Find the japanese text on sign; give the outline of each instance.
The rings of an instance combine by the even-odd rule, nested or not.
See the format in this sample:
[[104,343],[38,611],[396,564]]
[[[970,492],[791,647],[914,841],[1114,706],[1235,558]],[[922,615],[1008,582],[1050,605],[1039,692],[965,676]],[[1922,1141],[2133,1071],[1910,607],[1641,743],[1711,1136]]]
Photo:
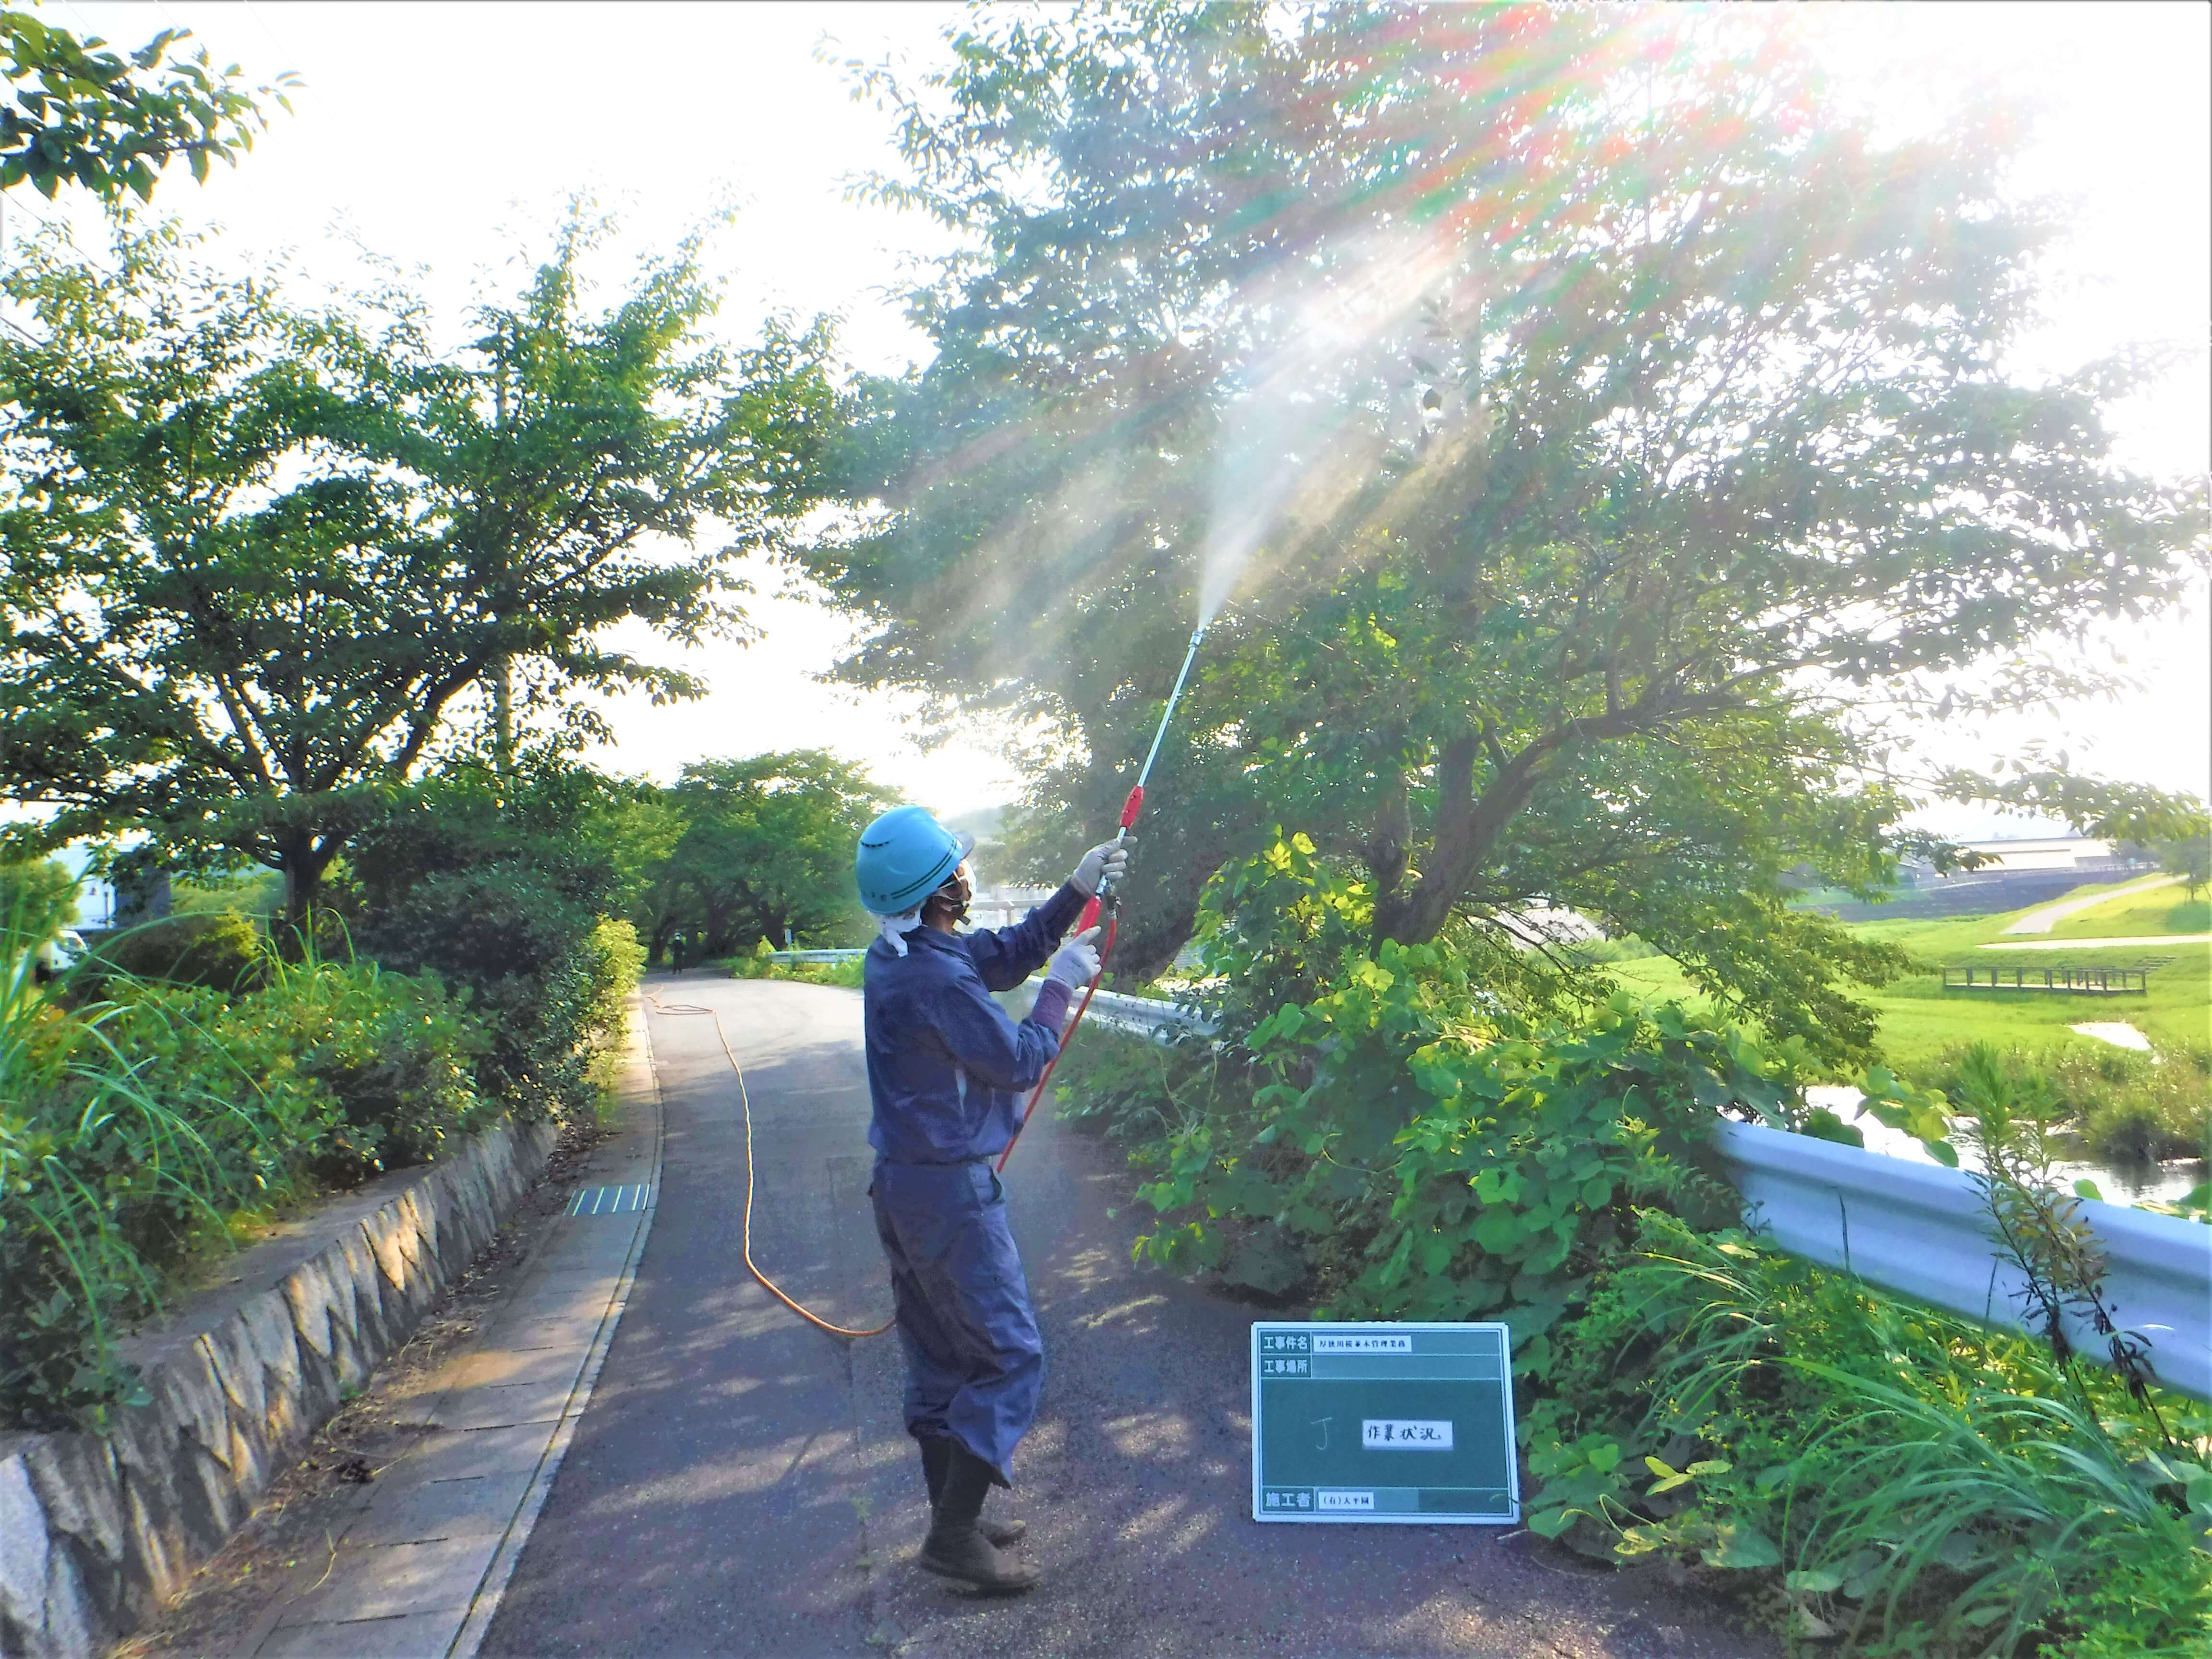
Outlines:
[[1364,1419],[1362,1446],[1370,1449],[1423,1449],[1449,1451],[1454,1449],[1453,1424],[1448,1420]]
[[1319,1353],[1395,1353],[1410,1354],[1413,1351],[1412,1336],[1403,1334],[1312,1334],[1313,1352]]

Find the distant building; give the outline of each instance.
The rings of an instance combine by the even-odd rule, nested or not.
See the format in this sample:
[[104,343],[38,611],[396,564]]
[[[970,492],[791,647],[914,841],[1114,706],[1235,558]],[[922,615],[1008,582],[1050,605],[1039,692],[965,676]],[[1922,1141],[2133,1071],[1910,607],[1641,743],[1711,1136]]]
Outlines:
[[2044,870],[2104,870],[2129,867],[2143,860],[2137,848],[2118,845],[2109,840],[2069,836],[2041,836],[1970,841],[1960,843],[1990,860],[1978,866],[1978,872]]
[[2141,847],[2099,838],[2044,836],[1964,841],[1958,843],[1990,860],[1972,870],[1956,869],[1942,875],[1923,860],[1903,860],[1899,887],[1881,902],[1831,898],[1807,907],[1846,922],[1998,913],[2053,901],[2086,884],[2112,881],[2155,866]]

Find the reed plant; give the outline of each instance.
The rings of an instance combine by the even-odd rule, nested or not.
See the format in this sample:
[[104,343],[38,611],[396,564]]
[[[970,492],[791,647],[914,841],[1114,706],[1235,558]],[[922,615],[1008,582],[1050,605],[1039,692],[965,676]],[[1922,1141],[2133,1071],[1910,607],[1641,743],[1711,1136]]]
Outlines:
[[434,977],[386,973],[370,962],[283,959],[264,942],[249,989],[134,980],[105,957],[87,963],[83,980],[41,981],[37,949],[58,925],[57,915],[18,907],[0,924],[0,1424],[40,1427],[100,1423],[138,1386],[117,1354],[120,1336],[155,1311],[203,1250],[227,1247],[236,1223],[249,1213],[439,1156],[451,1138],[488,1124],[501,1105],[477,1089],[474,1072],[489,1041],[481,1022]]
[[1601,1556],[1668,1558],[1737,1590],[1792,1637],[1851,1653],[2021,1659],[2032,1655],[2201,1656],[2211,1650],[2212,1410],[2169,1393],[2141,1401],[2119,1377],[2062,1361],[2045,1345],[1881,1295],[1859,1281],[1785,1256],[1740,1233],[1704,1234],[1656,1212],[1645,1218],[1634,1258],[1601,1285],[1565,1343],[1571,1356],[1526,1417],[1531,1468],[1543,1483],[1532,1504],[1531,1526]]
[[[265,1198],[286,1160],[247,1077],[177,1078],[143,1037],[157,1026],[172,1048],[204,1044],[182,1012],[151,1005],[136,1011],[106,1001],[71,1011],[37,970],[38,949],[74,906],[74,891],[17,904],[0,923],[0,1411],[17,1420],[45,1424],[131,1395],[134,1386],[113,1358],[118,1329],[158,1304],[161,1285],[157,1262],[200,1226],[222,1227],[228,1212]],[[128,1025],[138,1041],[118,1041]]]
[[[1960,1101],[1997,1085],[2049,1103],[2052,1126],[2075,1145],[2075,1155],[2119,1165],[2212,1155],[2212,1049],[2202,1042],[2166,1045],[2154,1053],[2135,1052],[2105,1044],[2073,1043],[2039,1049],[2015,1047],[1999,1050],[1984,1042],[1954,1044],[1914,1071],[1914,1081]],[[1986,1073],[1993,1063],[2000,1073],[1994,1086]]]

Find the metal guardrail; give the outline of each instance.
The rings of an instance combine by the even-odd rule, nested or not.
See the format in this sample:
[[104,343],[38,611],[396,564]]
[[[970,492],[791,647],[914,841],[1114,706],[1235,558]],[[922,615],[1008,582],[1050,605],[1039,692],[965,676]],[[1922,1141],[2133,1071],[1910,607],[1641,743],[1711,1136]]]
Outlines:
[[[1767,1127],[1724,1120],[1716,1138],[1745,1200],[1746,1218],[1778,1247],[1808,1261],[1844,1269],[1873,1284],[1984,1322],[2020,1328],[2021,1274],[1995,1238],[1978,1186],[1966,1173]],[[2106,1255],[2106,1303],[2120,1324],[2141,1337],[2161,1383],[2202,1399],[2212,1399],[2212,1225],[2086,1199],[2077,1212],[2095,1233]],[[1213,1029],[1200,1015],[1176,1004],[1101,992],[1093,1000],[1092,1018],[1143,1036]],[[2083,1319],[2070,1316],[2067,1334],[2085,1357],[2102,1358],[2106,1347]]]
[[1167,1001],[1101,990],[1093,994],[1087,1018],[1125,1031],[1163,1040],[1169,1034],[1189,1031],[1211,1036],[1215,1029],[1214,1024],[1191,1009]]
[[787,965],[801,963],[834,963],[850,960],[866,955],[865,947],[850,948],[787,951],[769,952],[768,960]]
[[[1783,1131],[1725,1120],[1717,1127],[1717,1141],[1745,1201],[1746,1218],[1778,1247],[1808,1261],[1844,1269],[1876,1285],[1978,1321],[2020,1328],[2021,1274],[1994,1237],[1979,1188],[1969,1174]],[[2078,1210],[2106,1251],[2107,1304],[2121,1325],[2141,1337],[2161,1383],[2201,1399],[2212,1399],[2212,1225],[2086,1199]],[[1215,1026],[1194,1009],[1162,1000],[1101,990],[1093,996],[1089,1017],[1111,1028],[1158,1040],[1188,1030],[1210,1036]],[[2105,1346],[2079,1316],[2069,1316],[2068,1335],[2086,1357],[2100,1358]],[[860,951],[796,953],[810,959],[840,959]]]
[[[1718,1145],[1746,1200],[1747,1219],[1763,1225],[1774,1244],[1807,1260],[1844,1269],[1874,1284],[1987,1323],[2020,1328],[2021,1273],[1994,1237],[1978,1185],[1963,1171],[1917,1163],[1776,1129],[1729,1121],[1718,1130]],[[2109,1267],[2104,1291],[2116,1321],[2143,1340],[2161,1383],[2203,1399],[2212,1399],[2212,1225],[2086,1199],[2077,1212],[2100,1239]],[[2066,1334],[2085,1357],[2102,1358],[2105,1346],[2084,1321],[2069,1314]]]

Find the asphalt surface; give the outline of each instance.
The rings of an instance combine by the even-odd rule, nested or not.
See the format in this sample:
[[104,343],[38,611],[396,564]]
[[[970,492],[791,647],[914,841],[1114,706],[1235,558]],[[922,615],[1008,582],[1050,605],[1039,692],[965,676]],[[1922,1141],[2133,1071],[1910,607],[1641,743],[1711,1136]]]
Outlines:
[[[991,1501],[1031,1523],[1024,1551],[1047,1574],[1042,1588],[1020,1599],[974,1598],[913,1565],[927,1516],[917,1461],[900,1421],[901,1363],[893,1337],[848,1344],[817,1333],[775,1304],[744,1271],[739,1231],[746,1163],[738,1084],[707,1018],[654,1013],[651,1030],[666,1113],[663,1190],[635,1288],[590,1405],[482,1650],[487,1655],[901,1655],[905,1656],[1469,1655],[1574,1659],[1771,1656],[1779,1649],[1656,1577],[1583,1566],[1532,1536],[1476,1527],[1265,1527],[1249,1520],[1248,1326],[1255,1311],[1132,1265],[1129,1179],[1114,1150],[1047,1121],[1031,1127],[1007,1173],[1012,1214],[1044,1332],[1049,1368],[1041,1417],[1015,1463],[1016,1490]],[[889,1317],[888,1290],[866,1198],[869,1160],[859,994],[817,987],[686,977],[649,982],[651,998],[717,1008],[745,1067],[756,1130],[755,1259],[791,1293],[839,1323],[869,1326]]]

